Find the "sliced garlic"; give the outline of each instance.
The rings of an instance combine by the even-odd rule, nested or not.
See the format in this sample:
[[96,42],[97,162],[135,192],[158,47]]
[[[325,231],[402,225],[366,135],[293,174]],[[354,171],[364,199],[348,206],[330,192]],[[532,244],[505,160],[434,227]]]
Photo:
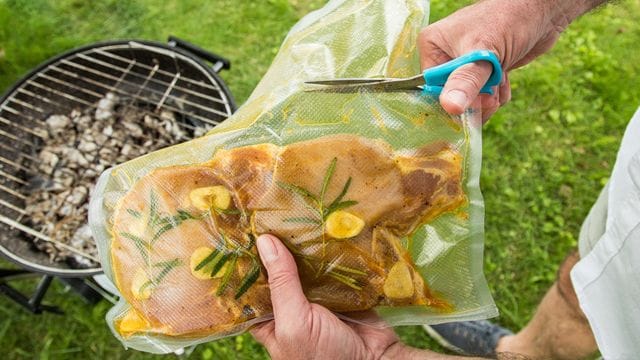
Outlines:
[[346,211],[339,210],[332,213],[327,217],[325,224],[326,233],[330,236],[337,239],[341,239],[353,237],[359,234],[364,227],[365,223],[362,219]]
[[149,279],[144,269],[142,268],[138,268],[135,273],[132,280],[131,287],[131,291],[135,299],[140,300],[144,300],[149,298],[151,294],[152,289],[152,285],[149,283]]
[[386,296],[393,299],[405,299],[413,296],[414,292],[414,288],[410,269],[406,263],[399,261],[393,265],[388,274],[383,286],[383,290]]
[[205,211],[213,208],[224,210],[230,207],[231,201],[231,194],[224,186],[219,185],[215,186],[205,187],[195,189],[190,192],[189,197],[191,204],[200,210]]

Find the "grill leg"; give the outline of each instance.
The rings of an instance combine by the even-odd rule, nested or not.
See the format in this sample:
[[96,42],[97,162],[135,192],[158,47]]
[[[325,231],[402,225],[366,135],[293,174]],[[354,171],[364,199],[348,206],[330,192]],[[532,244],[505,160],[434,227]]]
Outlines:
[[92,281],[88,279],[87,280],[80,278],[59,278],[59,280],[66,284],[84,299],[88,303],[93,305],[97,303],[103,299],[102,295],[88,285],[85,281]]
[[63,314],[63,311],[57,307],[42,304],[42,300],[51,284],[53,277],[49,275],[43,275],[35,291],[30,298],[26,296],[5,282],[5,278],[7,278],[28,273],[28,272],[20,270],[3,270],[0,274],[0,293],[2,293],[29,311],[35,314],[39,314],[46,311],[57,314]]

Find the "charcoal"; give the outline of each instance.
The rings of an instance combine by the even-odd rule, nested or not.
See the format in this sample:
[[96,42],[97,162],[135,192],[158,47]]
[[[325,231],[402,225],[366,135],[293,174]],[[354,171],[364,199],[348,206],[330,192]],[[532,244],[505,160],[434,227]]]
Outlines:
[[[45,143],[37,155],[39,160],[32,170],[39,175],[33,177],[25,187],[27,195],[26,206],[33,227],[56,241],[70,246],[94,258],[99,257],[87,222],[88,202],[90,193],[100,174],[109,167],[183,140],[206,133],[207,129],[197,127],[188,133],[179,124],[175,112],[164,110],[158,113],[143,108],[137,109],[124,105],[124,100],[112,93],[108,93],[96,103],[95,109],[74,109],[68,114],[54,114],[45,119],[46,128],[37,129]],[[97,265],[91,259],[50,242],[37,240],[33,244],[40,250],[48,254],[52,260],[74,264],[81,267],[93,267]]]

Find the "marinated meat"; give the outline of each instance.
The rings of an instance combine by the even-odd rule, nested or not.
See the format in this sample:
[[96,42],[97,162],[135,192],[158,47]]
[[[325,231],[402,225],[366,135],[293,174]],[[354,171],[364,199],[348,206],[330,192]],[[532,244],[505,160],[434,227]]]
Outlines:
[[133,308],[117,323],[120,334],[127,335],[142,331],[183,336],[223,333],[250,319],[269,314],[271,310],[266,274],[260,265],[254,243],[258,234],[271,233],[282,239],[296,259],[305,293],[310,300],[338,312],[366,310],[379,305],[394,306],[414,305],[431,306],[446,311],[450,305],[432,294],[400,240],[411,235],[417,227],[463,205],[466,200],[462,187],[462,157],[446,143],[399,155],[385,142],[351,135],[332,135],[279,147],[268,143],[218,151],[210,161],[199,165],[160,168],[143,177],[120,202],[114,216],[114,240],[111,247],[116,284]]

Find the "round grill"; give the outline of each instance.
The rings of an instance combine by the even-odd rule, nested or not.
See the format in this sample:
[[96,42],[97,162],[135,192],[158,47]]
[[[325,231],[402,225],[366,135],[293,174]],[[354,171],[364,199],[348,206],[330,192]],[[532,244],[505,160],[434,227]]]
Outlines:
[[[227,61],[174,38],[169,46],[145,41],[122,41],[96,44],[70,51],[43,64],[16,84],[0,101],[0,252],[13,261],[31,270],[61,276],[85,276],[101,272],[100,268],[77,269],[71,264],[51,261],[48,256],[33,247],[34,240],[52,242],[58,246],[67,247],[30,224],[30,215],[24,205],[31,179],[44,175],[38,173],[38,154],[45,141],[45,119],[54,114],[69,114],[72,110],[84,111],[94,109],[108,93],[116,95],[121,102],[118,108],[119,112],[134,111],[148,113],[158,117],[165,111],[171,112],[182,129],[183,138],[175,138],[174,144],[194,136],[194,129],[212,128],[231,115],[236,108],[231,94],[216,72],[229,65]],[[195,53],[213,63],[212,68],[193,54]],[[77,252],[77,248],[67,250]]]

